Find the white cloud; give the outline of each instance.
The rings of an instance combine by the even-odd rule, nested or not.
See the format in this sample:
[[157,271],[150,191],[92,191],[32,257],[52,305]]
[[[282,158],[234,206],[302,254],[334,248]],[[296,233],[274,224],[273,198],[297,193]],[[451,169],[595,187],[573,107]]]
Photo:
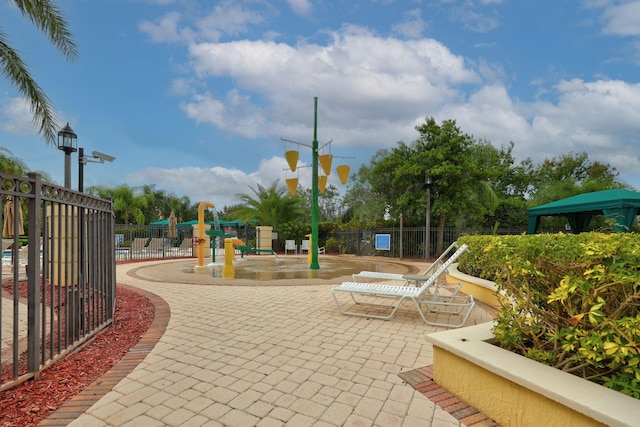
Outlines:
[[400,23],[393,26],[393,30],[397,33],[403,36],[416,39],[422,37],[423,34],[427,26],[426,22],[421,18],[421,9],[414,9],[405,13],[406,19]]
[[323,125],[328,134],[352,145],[370,144],[373,139],[383,139],[379,130],[382,125],[389,131],[388,139],[394,142],[407,131],[390,135],[402,128],[412,130],[415,117],[428,114],[444,102],[459,97],[456,85],[480,83],[480,79],[462,57],[454,55],[443,45],[432,39],[404,41],[394,38],[382,38],[361,27],[346,26],[339,32],[333,32],[327,45],[300,43],[294,46],[282,43],[243,40],[226,43],[209,43],[195,44],[190,47],[193,68],[198,78],[232,79],[236,88],[221,96],[207,92],[197,95],[181,105],[188,115],[199,121],[211,122],[228,132],[251,136],[267,133],[277,136],[299,137],[301,130],[308,128],[309,100],[317,96],[329,106],[323,113]]
[[137,26],[141,32],[147,34],[153,42],[164,42],[168,43],[184,41],[193,38],[193,34],[190,29],[180,28],[181,16],[178,12],[169,12],[155,22],[144,21]]
[[640,27],[638,24],[638,18],[640,15],[640,1],[635,0],[633,1],[629,1],[614,5],[610,5],[606,7],[603,13],[603,19],[606,21],[602,31],[606,34],[610,34],[622,36],[640,36]]
[[259,13],[253,10],[247,9],[235,3],[227,2],[223,2],[216,5],[212,13],[199,20],[196,24],[200,34],[207,40],[216,42],[224,36],[235,36],[247,32],[249,26],[256,25],[262,23],[264,19]]
[[640,113],[640,84],[632,84],[620,81],[601,81],[588,82],[575,79],[561,82],[555,86],[556,102],[542,101],[531,103],[514,103],[504,87],[497,85],[485,86],[470,96],[466,103],[446,106],[438,115],[439,119],[455,118],[463,132],[472,134],[477,138],[486,138],[497,146],[513,141],[515,145],[514,152],[520,160],[529,157],[536,161],[556,156],[560,153],[587,151],[591,159],[614,165],[622,172],[627,173],[640,169],[640,150],[634,136],[640,134],[640,127],[637,118]]
[[308,0],[287,0],[287,2],[291,8],[295,13],[299,15],[306,16],[310,15],[312,8],[312,3]]
[[30,109],[29,104],[25,98],[19,97],[13,97],[8,99],[6,103],[2,107],[0,111],[0,129],[12,135],[29,136],[37,135],[38,133],[37,129],[33,121],[33,114]]
[[204,201],[212,203],[220,210],[225,206],[239,203],[237,194],[248,194],[253,196],[252,188],[256,189],[258,185],[268,187],[277,179],[280,186],[285,186],[285,177],[299,176],[301,183],[308,182],[310,188],[310,168],[302,169],[295,174],[290,172],[288,176],[284,170],[288,168],[286,161],[283,157],[275,157],[262,160],[255,171],[247,173],[239,170],[220,167],[206,168],[188,167],[172,169],[168,169],[153,167],[146,168],[127,175],[127,182],[134,184],[146,184],[151,182],[161,188],[179,195],[188,195],[192,204]]

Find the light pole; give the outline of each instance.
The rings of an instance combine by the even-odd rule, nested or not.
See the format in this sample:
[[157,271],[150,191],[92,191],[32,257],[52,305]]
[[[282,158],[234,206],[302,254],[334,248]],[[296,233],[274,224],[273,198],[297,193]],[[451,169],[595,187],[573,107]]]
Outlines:
[[71,165],[70,154],[77,151],[77,136],[68,124],[58,132],[58,149],[65,153],[65,177],[64,186],[67,188],[71,188]]
[[[82,296],[85,296],[86,289],[85,280],[87,267],[87,237],[87,233],[85,221],[85,207],[80,207],[78,211],[79,221],[79,250],[78,271],[79,289]],[[81,194],[84,190],[84,165],[88,163],[104,163],[105,161],[112,162],[116,157],[95,151],[94,150],[91,156],[84,155],[84,148],[80,147],[78,150],[78,190]],[[78,316],[83,316],[82,311]]]
[[431,199],[431,188],[433,184],[431,176],[425,176],[425,183],[427,196],[426,207],[426,215],[425,234],[426,232],[425,241],[425,257],[427,262],[431,261],[430,260],[430,229]]

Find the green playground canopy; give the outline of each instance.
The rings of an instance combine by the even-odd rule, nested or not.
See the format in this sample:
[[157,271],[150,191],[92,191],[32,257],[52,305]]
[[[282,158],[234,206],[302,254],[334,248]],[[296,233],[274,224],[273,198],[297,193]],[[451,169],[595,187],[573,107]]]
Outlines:
[[596,215],[603,215],[615,221],[614,231],[629,231],[636,217],[640,204],[640,192],[620,189],[607,190],[582,194],[535,207],[528,210],[528,234],[535,234],[540,222],[540,216],[566,216],[573,233],[579,233],[587,230],[592,217]]

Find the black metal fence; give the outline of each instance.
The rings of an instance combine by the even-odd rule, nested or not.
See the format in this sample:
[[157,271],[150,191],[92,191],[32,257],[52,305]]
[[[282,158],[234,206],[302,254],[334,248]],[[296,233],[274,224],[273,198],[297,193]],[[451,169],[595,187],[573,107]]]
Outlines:
[[427,259],[426,250],[429,246],[429,258],[436,258],[452,243],[462,235],[469,234],[523,234],[524,229],[469,229],[448,227],[443,230],[442,245],[438,249],[438,228],[430,228],[428,241],[425,231],[425,227],[395,227],[393,228],[386,228],[363,230],[336,231],[328,233],[323,239],[320,235],[320,245],[325,244],[325,252],[332,253],[352,254],[360,256],[379,256],[403,259]]
[[5,389],[34,375],[49,364],[75,349],[113,321],[115,297],[114,216],[111,201],[96,198],[42,181],[39,174],[29,174],[27,178],[0,173],[0,193],[3,209],[0,215],[0,221],[3,225],[2,300],[0,307],[0,328],[2,379],[1,389]]
[[[149,225],[115,224],[115,242],[116,246],[115,253],[116,261],[147,260],[157,259],[190,257],[195,255],[193,242],[194,232],[194,224],[178,224],[174,226],[164,225]],[[255,242],[255,227],[243,227],[236,231],[239,238],[246,242]],[[224,239],[220,237],[214,237],[206,244],[209,248],[212,241],[218,250],[223,250]],[[279,249],[274,243],[274,251]]]
[[[344,230],[321,233],[319,237],[319,246],[324,247],[325,253],[349,254],[361,256],[378,256],[403,259],[427,259],[426,247],[429,246],[429,258],[435,258],[452,243],[465,234],[523,234],[525,229],[460,228],[448,227],[443,230],[442,245],[438,248],[438,229],[431,227],[428,242],[427,241],[424,227],[393,227],[386,228],[359,230]],[[168,225],[116,225],[116,261],[143,260],[195,256],[192,240],[194,234],[192,226],[183,227],[179,223],[173,232]],[[238,232],[238,237],[251,245],[255,240],[255,228],[241,228]],[[284,252],[285,237],[279,235],[278,240],[274,240],[272,248],[277,252]],[[218,238],[215,244],[218,250],[223,250],[223,238]],[[205,243],[208,247],[212,243]]]

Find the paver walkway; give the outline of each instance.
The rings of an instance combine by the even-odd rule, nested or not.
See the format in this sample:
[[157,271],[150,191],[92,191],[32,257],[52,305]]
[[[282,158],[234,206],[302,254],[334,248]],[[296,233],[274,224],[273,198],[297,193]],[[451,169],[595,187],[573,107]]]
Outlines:
[[[179,283],[170,263],[147,263],[117,265],[117,282],[152,292],[167,302],[170,315],[165,331],[148,354],[138,354],[139,364],[123,379],[107,386],[112,389],[69,425],[74,426],[346,426],[461,426],[460,422],[401,379],[399,374],[432,364],[432,347],[424,338],[425,333],[442,329],[425,326],[410,303],[401,309],[393,320],[386,321],[340,315],[334,303],[329,289],[336,284],[285,286],[223,286]],[[155,277],[166,277],[167,281],[149,280],[134,272],[147,265],[155,265]],[[467,324],[487,322],[491,316],[477,306]]]

